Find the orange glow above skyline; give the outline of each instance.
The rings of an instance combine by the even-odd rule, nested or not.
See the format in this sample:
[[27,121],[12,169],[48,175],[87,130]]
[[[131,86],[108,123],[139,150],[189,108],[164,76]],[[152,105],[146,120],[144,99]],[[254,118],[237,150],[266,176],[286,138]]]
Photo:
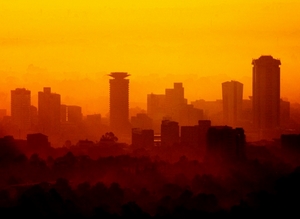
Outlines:
[[[83,93],[87,90],[76,89],[80,100],[76,100],[72,97],[66,98],[68,90],[63,88],[62,80],[97,80],[99,92],[94,85],[92,92],[97,96],[108,96],[108,80],[107,73],[115,71],[124,71],[130,73],[130,102],[145,102],[147,93],[162,93],[166,87],[171,87],[174,82],[182,80],[188,100],[221,98],[221,81],[226,80],[237,80],[245,84],[244,98],[251,96],[252,58],[257,58],[261,55],[270,55],[281,60],[281,96],[293,101],[300,101],[298,85],[300,64],[299,60],[300,18],[300,2],[295,0],[265,0],[245,2],[234,0],[209,2],[193,0],[184,2],[179,0],[167,1],[139,1],[135,0],[91,1],[52,0],[52,1],[15,0],[0,2],[0,69],[2,73],[1,92],[9,92],[4,89],[16,89],[12,86],[22,86],[34,91],[42,90],[42,86],[52,86],[55,92],[61,93],[64,101],[85,106]],[[30,75],[27,68],[31,64],[47,70]],[[106,111],[108,102],[100,106]],[[12,82],[11,77],[19,79]],[[92,109],[85,112],[96,111]]]

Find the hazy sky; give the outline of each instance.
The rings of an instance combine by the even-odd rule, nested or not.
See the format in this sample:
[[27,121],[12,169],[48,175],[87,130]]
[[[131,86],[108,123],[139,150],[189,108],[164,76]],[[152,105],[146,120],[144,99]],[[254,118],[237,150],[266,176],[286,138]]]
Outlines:
[[[97,82],[101,92],[97,93],[97,89],[90,91],[96,92],[95,96],[108,96],[108,79],[105,75],[112,71],[125,71],[131,74],[131,102],[146,102],[146,94],[150,92],[164,92],[164,87],[172,87],[173,82],[182,80],[186,89],[186,97],[190,100],[202,98],[221,99],[221,80],[238,80],[245,84],[245,97],[251,95],[251,60],[263,54],[281,59],[281,95],[292,101],[300,101],[299,75],[300,63],[300,0],[254,0],[248,1],[226,0],[203,1],[199,0],[185,1],[179,0],[151,1],[130,0],[90,1],[58,0],[44,1],[28,0],[1,0],[0,5],[0,70],[2,74],[2,88],[15,89],[9,86],[22,86],[35,91],[42,90],[42,82],[48,82],[47,86],[57,87],[57,92],[63,92],[55,82],[66,80],[78,80],[89,79]],[[43,70],[30,75],[27,69],[30,64]],[[73,91],[84,99],[84,93],[90,92],[79,88]],[[85,105],[82,100],[70,102]],[[159,83],[151,81],[147,83],[151,78],[156,79]],[[105,102],[102,107],[107,108],[109,104]]]

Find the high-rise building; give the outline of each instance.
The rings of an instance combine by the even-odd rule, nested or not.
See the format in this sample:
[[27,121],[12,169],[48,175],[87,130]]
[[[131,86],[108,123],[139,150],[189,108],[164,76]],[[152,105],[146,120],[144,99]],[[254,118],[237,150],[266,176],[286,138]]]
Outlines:
[[181,134],[180,138],[181,142],[181,145],[185,147],[193,147],[199,149],[203,152],[204,152],[206,146],[207,134],[208,130],[211,126],[211,121],[209,120],[199,120],[198,123],[198,125],[190,126],[181,126]]
[[207,154],[210,159],[219,160],[228,160],[245,159],[245,136],[243,128],[237,128],[233,129],[232,127],[226,126],[211,126],[207,132]]
[[161,145],[164,146],[168,147],[173,146],[177,144],[179,144],[179,126],[178,122],[167,120],[163,120],[161,124]]
[[12,122],[16,127],[19,131],[25,131],[29,129],[31,124],[31,91],[27,90],[24,88],[18,88],[16,89],[11,91],[11,116]]
[[224,124],[229,126],[236,127],[238,124],[240,117],[242,109],[243,97],[243,84],[237,81],[229,81],[222,83],[222,88],[223,108],[223,114]]
[[132,147],[139,148],[152,148],[154,145],[154,131],[151,129],[147,129],[133,128],[132,131]]
[[53,93],[51,92],[51,88],[49,87],[45,87],[43,92],[38,92],[38,118],[39,128],[41,132],[49,135],[58,133],[60,129],[60,121],[61,99],[59,94]]
[[129,79],[126,79],[126,77],[131,76],[127,73],[123,72],[114,72],[108,75],[114,78],[109,80],[110,84],[110,126],[112,130],[118,134],[130,134],[129,113]]
[[61,106],[61,122],[64,123],[68,123],[79,124],[82,120],[82,110],[80,106],[62,105]]
[[253,123],[254,127],[262,133],[266,131],[268,133],[275,133],[271,130],[274,130],[279,127],[280,123],[280,69],[279,65],[281,65],[280,60],[275,59],[271,56],[262,56],[258,59],[254,59],[252,62],[253,66],[253,90],[252,88],[253,96]]

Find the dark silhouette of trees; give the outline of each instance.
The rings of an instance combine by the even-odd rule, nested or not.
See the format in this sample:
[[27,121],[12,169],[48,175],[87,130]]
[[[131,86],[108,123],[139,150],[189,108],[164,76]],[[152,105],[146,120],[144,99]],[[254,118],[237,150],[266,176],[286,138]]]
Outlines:
[[103,135],[102,136],[100,140],[100,143],[107,142],[115,143],[119,140],[118,139],[113,132],[108,132]]

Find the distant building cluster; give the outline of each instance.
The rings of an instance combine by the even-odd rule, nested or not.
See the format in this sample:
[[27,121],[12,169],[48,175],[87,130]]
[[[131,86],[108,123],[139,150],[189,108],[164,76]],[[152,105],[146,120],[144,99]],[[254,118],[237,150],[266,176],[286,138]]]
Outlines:
[[62,135],[68,139],[77,135],[81,132],[87,132],[91,133],[95,130],[99,130],[96,132],[100,132],[101,122],[101,114],[87,115],[83,121],[82,109],[80,106],[61,104],[61,95],[52,92],[50,87],[45,87],[42,91],[38,92],[38,107],[31,105],[31,91],[24,88],[18,88],[11,91],[11,116],[7,116],[6,110],[0,110],[0,116],[2,128],[9,135],[13,135],[19,138],[25,138],[27,134],[42,133],[48,136],[55,136],[57,137]]
[[[175,145],[181,145],[194,148],[206,148],[210,151],[218,150],[219,145],[224,141],[231,153],[242,153],[243,144],[246,132],[248,139],[255,140],[277,138],[289,128],[290,112],[290,103],[281,99],[280,94],[280,60],[275,59],[271,56],[263,56],[252,60],[252,95],[247,99],[243,99],[243,83],[236,81],[226,81],[221,84],[222,92],[222,99],[214,101],[208,101],[201,99],[189,103],[184,95],[184,88],[182,83],[174,83],[172,88],[166,88],[164,94],[147,94],[147,111],[133,116],[129,119],[129,74],[125,72],[113,72],[109,74],[109,113],[106,130],[114,132],[120,140],[132,140],[132,145],[136,147],[143,145],[148,148],[157,145],[168,147]],[[18,88],[11,91],[11,117],[6,116],[6,110],[0,110],[0,117],[3,125],[10,126],[14,134],[22,138],[27,134],[39,132],[51,136],[63,136],[69,139],[71,135],[81,134],[88,137],[102,134],[99,127],[103,127],[102,122],[106,120],[100,114],[88,115],[84,117],[80,106],[62,104],[60,94],[53,93],[50,87],[45,87],[43,91],[38,92],[38,107],[31,106],[31,91],[24,88]]]
[[[147,94],[147,114],[137,116],[132,118],[132,122],[135,126],[132,132],[132,145],[152,145],[154,139],[155,144],[164,147],[174,147],[178,146],[190,148],[196,148],[203,151],[207,154],[214,154],[214,157],[242,158],[245,153],[244,151],[247,132],[247,138],[253,141],[263,139],[268,139],[279,138],[281,134],[289,130],[290,112],[290,103],[281,99],[280,94],[280,60],[275,59],[271,56],[262,56],[252,61],[253,68],[252,79],[252,95],[247,99],[243,99],[243,84],[237,81],[227,81],[222,83],[222,99],[214,101],[196,100],[188,104],[184,96],[184,89],[181,83],[174,83],[174,88],[170,89],[166,89],[165,94]],[[299,135],[282,135],[282,145],[298,145],[299,141]],[[143,130],[154,135],[143,139]],[[157,141],[157,136],[153,133],[159,133],[159,141]],[[147,127],[142,125],[147,123]],[[141,143],[145,141],[150,141],[146,143]],[[135,138],[138,134],[139,138]]]
[[160,121],[166,118],[169,118],[176,121],[182,125],[196,125],[198,120],[203,119],[203,110],[195,108],[192,104],[188,104],[186,99],[184,97],[184,89],[182,83],[174,83],[174,87],[165,90],[165,94],[147,94],[147,111],[148,115],[153,121],[153,126],[156,133],[159,129]]

